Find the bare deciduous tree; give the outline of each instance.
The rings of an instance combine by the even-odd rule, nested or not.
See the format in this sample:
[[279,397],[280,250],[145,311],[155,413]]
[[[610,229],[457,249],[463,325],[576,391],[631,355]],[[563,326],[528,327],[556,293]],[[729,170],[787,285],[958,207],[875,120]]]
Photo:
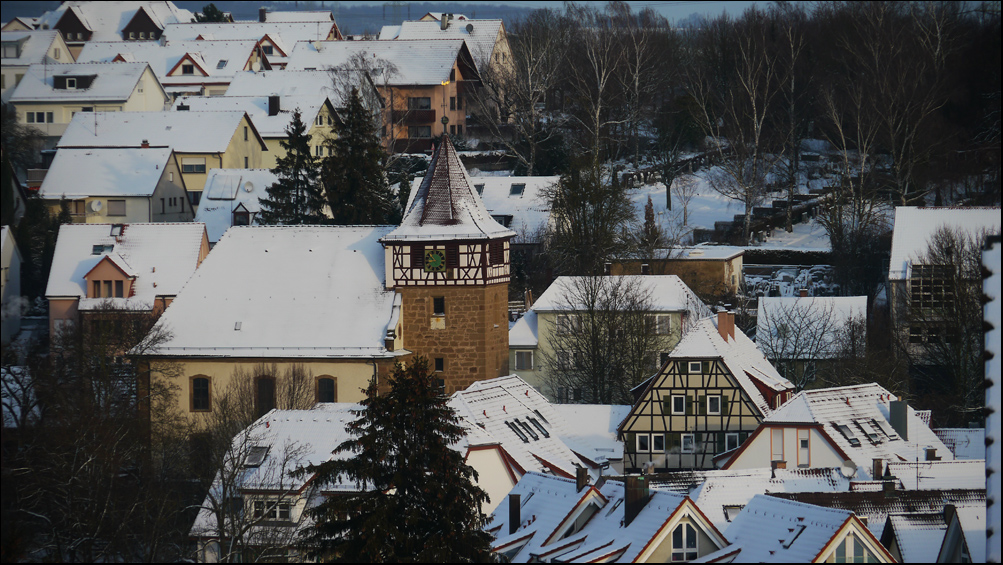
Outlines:
[[819,360],[831,358],[835,355],[833,339],[841,324],[833,310],[833,302],[816,302],[813,298],[787,299],[770,306],[761,297],[757,324],[756,341],[758,347],[780,373],[793,384],[798,391],[808,388],[815,380]]

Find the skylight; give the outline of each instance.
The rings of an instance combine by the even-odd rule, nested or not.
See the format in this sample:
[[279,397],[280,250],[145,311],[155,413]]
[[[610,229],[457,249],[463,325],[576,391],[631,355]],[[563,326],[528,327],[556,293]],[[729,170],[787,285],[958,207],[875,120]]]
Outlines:
[[267,455],[269,448],[266,446],[255,446],[251,447],[245,459],[245,467],[259,467]]
[[510,195],[521,195],[524,193],[526,185],[525,183],[512,183],[510,190]]
[[222,59],[218,61],[216,69],[221,69],[225,68],[228,62],[228,60],[224,60]]
[[832,425],[836,428],[853,447],[858,447],[861,445],[860,441],[849,427],[845,425],[833,423]]

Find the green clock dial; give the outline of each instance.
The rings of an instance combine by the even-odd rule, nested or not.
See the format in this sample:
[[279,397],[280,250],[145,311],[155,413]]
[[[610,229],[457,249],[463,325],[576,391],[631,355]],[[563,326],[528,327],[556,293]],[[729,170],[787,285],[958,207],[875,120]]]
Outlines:
[[427,272],[444,272],[446,267],[445,253],[444,250],[438,249],[425,250],[424,265],[424,270]]

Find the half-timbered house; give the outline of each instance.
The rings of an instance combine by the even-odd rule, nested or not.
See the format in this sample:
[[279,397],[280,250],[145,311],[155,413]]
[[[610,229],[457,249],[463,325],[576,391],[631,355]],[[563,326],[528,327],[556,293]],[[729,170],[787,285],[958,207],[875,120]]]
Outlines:
[[742,332],[734,327],[734,314],[721,311],[717,316],[700,320],[686,333],[655,376],[635,388],[637,401],[617,431],[625,446],[624,471],[712,468],[714,455],[739,447],[767,416],[793,394],[793,385],[777,372]]
[[385,248],[386,288],[396,288],[402,297],[403,330],[408,350],[427,357],[449,394],[474,382],[509,374],[507,304],[510,273],[509,240],[516,234],[495,221],[483,205],[448,136],[443,135],[421,186],[412,193],[401,225],[380,239]]

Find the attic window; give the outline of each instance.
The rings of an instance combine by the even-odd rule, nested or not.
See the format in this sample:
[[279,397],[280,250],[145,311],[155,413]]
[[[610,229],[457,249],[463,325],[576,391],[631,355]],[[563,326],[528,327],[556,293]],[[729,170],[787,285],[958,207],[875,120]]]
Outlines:
[[269,448],[266,446],[255,446],[251,447],[245,459],[245,467],[259,467],[267,455]]
[[834,423],[832,425],[836,428],[853,447],[858,447],[861,445],[860,441],[848,426]]
[[99,255],[103,253],[108,252],[108,253],[112,252],[114,248],[113,243],[108,245],[92,245],[92,255]]
[[76,78],[68,77],[66,80],[66,88],[69,89],[76,89],[77,87],[77,82]]
[[225,68],[228,62],[228,60],[222,59],[218,61],[216,69],[221,69]]
[[871,419],[871,425],[878,429],[883,433],[891,440],[899,439],[898,434],[884,421],[879,421],[875,419]]
[[787,541],[783,544],[784,549],[789,549],[800,535],[805,531],[807,525],[800,524],[796,526],[795,532],[791,539]]
[[549,432],[546,430],[538,420],[532,417],[527,417],[528,421],[534,425],[537,429],[545,438],[549,438],[550,436]]
[[525,183],[512,183],[510,189],[510,195],[523,195],[526,187]]
[[745,507],[742,505],[724,505],[723,508],[725,517],[727,522],[732,522],[734,519],[741,511]]
[[184,64],[186,65],[182,65],[182,74],[185,75],[193,75],[194,73],[194,65],[192,64]]
[[529,443],[529,439],[525,433],[515,424],[511,422],[505,421],[505,424],[525,443]]
[[520,421],[519,419],[515,419],[515,423],[523,429],[535,441],[539,440],[539,436],[529,425],[524,422]]
[[876,427],[872,427],[870,422],[865,420],[854,420],[855,423],[867,437],[871,442],[876,444],[882,441],[879,431]]
[[483,184],[475,184],[475,189],[478,195],[482,195],[484,190],[485,185]]

